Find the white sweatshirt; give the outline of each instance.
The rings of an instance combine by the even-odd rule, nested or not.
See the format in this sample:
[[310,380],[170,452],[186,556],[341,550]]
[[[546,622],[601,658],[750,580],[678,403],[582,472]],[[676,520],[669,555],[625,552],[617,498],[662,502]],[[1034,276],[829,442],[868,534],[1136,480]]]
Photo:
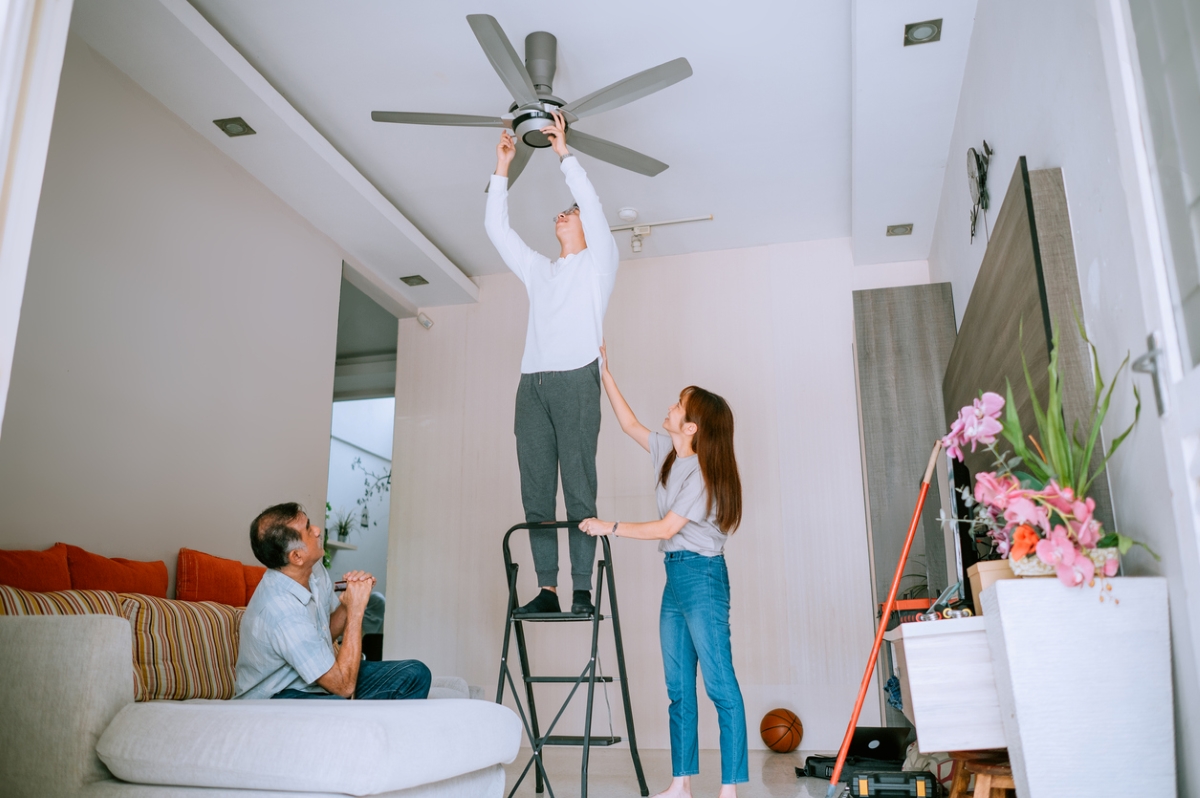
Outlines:
[[584,170],[574,156],[568,156],[561,162],[561,169],[578,206],[587,246],[583,251],[553,261],[528,247],[510,226],[507,203],[508,178],[492,174],[487,201],[485,223],[487,234],[506,264],[525,284],[529,299],[529,313],[525,348],[521,368],[522,373],[574,370],[587,365],[598,358],[603,338],[603,320],[614,285],[618,266],[618,251],[598,197]]

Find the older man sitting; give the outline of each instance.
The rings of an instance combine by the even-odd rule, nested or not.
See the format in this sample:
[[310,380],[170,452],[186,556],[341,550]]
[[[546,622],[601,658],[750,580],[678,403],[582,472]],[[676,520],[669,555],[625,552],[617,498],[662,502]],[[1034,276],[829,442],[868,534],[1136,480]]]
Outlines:
[[[323,531],[311,522],[303,508],[297,503],[285,503],[265,509],[250,525],[250,542],[256,557],[268,568],[246,609],[240,627],[239,655],[236,670],[235,698],[366,699],[426,699],[432,678],[428,667],[416,660],[370,662],[362,659],[362,622],[375,578],[359,570],[345,574],[347,587],[339,602],[323,562]],[[334,648],[335,638],[342,636],[341,649]]]

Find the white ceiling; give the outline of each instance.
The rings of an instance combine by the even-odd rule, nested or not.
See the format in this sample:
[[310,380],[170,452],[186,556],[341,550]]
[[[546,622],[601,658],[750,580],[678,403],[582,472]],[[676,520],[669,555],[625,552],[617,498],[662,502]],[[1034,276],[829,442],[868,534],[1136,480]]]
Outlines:
[[[853,236],[856,264],[927,258],[977,0],[745,0],[737,4],[675,0],[612,0],[603,4],[448,0],[423,4],[378,0],[332,3],[322,0],[77,0],[73,30],[347,250],[347,278],[395,313],[411,315],[417,307],[475,300],[478,291],[466,278],[505,269],[482,231],[483,188],[494,165],[495,130],[372,123],[373,109],[499,115],[512,102],[464,20],[469,12],[495,15],[520,54],[527,32],[547,29],[559,39],[555,93],[569,101],[631,74],[679,56],[689,58],[693,77],[626,106],[580,121],[579,129],[633,148],[671,164],[667,171],[651,179],[581,156],[614,225],[619,207],[637,207],[642,222],[715,214],[713,221],[654,229],[639,256],[628,250],[628,233],[617,233],[624,259]],[[510,203],[513,225],[532,245],[549,254],[557,250],[549,218],[570,200],[553,155],[539,151],[514,188]],[[904,23],[944,17],[942,41],[903,48]],[[210,123],[215,117],[244,115],[259,135],[229,140]],[[883,228],[902,221],[916,224],[912,237],[886,238]],[[431,286],[409,289],[397,277],[417,272],[431,279]]]
[[[855,264],[865,264],[927,259],[949,156],[959,171],[965,170],[965,153],[948,154],[973,25],[977,0],[854,0],[853,167],[853,202],[852,221]],[[904,47],[904,25],[934,19],[943,19],[940,41]],[[888,225],[914,224],[911,236],[887,237]]]
[[[850,233],[850,10],[848,2],[702,2],[615,0],[603,3],[499,2],[492,0],[441,0],[432,4],[370,0],[337,4],[321,0],[193,0],[193,4],[287,99],[464,271],[475,276],[505,269],[482,230],[483,188],[495,164],[496,130],[410,126],[371,122],[372,109],[498,115],[512,102],[464,19],[468,13],[494,14],[521,55],[527,33],[546,29],[559,38],[555,93],[569,101],[636,72],[680,56],[688,57],[695,75],[659,93],[580,122],[579,129],[625,145],[671,164],[664,174],[648,178],[581,156],[614,224],[619,207],[635,206],[646,221],[715,214],[715,221],[656,230],[646,242],[643,257],[842,236]],[[510,204],[514,227],[543,252],[557,251],[550,218],[570,200],[553,155],[538,152],[516,185]],[[620,234],[624,256],[631,257],[626,234]]]

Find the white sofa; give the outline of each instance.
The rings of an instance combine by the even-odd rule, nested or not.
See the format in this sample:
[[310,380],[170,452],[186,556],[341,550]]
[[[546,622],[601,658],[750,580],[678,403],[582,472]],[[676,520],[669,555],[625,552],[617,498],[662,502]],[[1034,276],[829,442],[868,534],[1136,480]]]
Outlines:
[[126,619],[105,615],[0,617],[0,795],[16,798],[92,797],[99,798],[274,798],[285,796],[375,795],[390,798],[498,798],[504,794],[503,764],[515,759],[522,735],[520,720],[508,709],[488,701],[460,699],[397,702],[249,701],[133,702],[132,632]]

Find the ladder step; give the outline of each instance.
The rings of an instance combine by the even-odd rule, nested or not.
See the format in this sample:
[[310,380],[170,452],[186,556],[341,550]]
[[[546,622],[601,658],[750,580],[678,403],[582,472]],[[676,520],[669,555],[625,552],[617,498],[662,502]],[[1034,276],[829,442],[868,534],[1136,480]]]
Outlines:
[[[527,683],[574,683],[578,681],[583,684],[589,681],[585,678],[581,679],[575,676],[530,676],[524,678]],[[613,677],[609,676],[597,676],[595,680],[598,683],[602,682],[613,683]]]
[[[564,612],[558,613],[540,613],[514,614],[510,616],[511,620],[517,621],[548,622],[591,622],[594,616],[591,614],[575,614]],[[599,620],[605,620],[606,616],[600,615]]]
[[[542,739],[544,745],[549,746],[583,746],[585,737],[581,736],[566,736],[554,735]],[[592,736],[589,743],[593,746],[610,746],[620,742],[622,737],[616,736],[612,737]]]

